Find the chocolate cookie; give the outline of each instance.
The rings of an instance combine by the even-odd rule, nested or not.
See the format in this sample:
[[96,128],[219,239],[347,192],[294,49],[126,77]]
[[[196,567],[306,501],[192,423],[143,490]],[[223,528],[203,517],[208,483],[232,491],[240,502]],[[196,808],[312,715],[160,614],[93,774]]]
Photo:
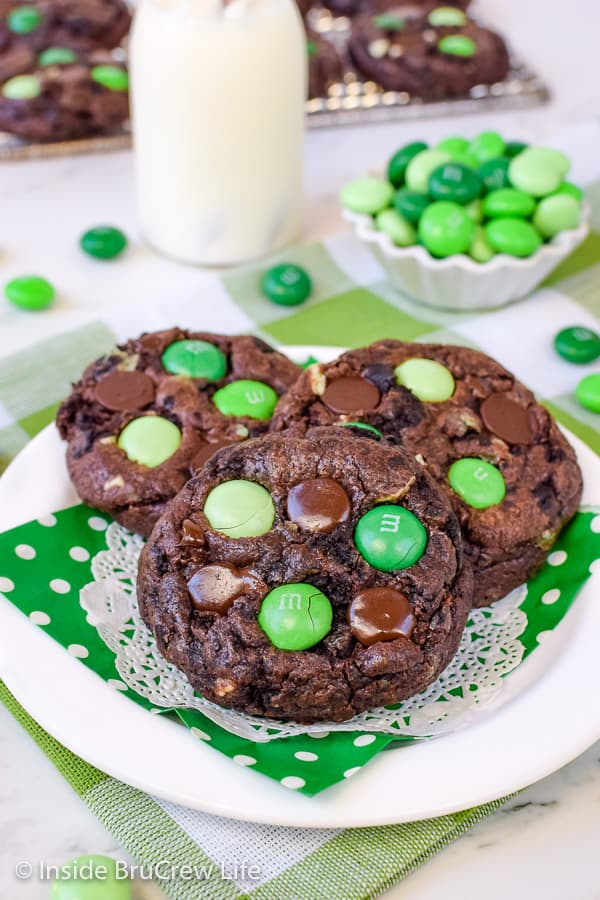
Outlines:
[[365,433],[365,425],[402,444],[413,453],[423,456],[430,474],[442,486],[456,510],[462,527],[464,547],[475,571],[475,605],[481,606],[500,598],[537,572],[562,527],[577,511],[583,483],[575,454],[547,410],[536,402],[532,393],[501,365],[478,351],[462,347],[404,343],[388,340],[344,354],[331,364],[310,366],[277,407],[271,426],[274,431],[290,428],[300,435],[313,426],[358,422],[355,433]]
[[300,373],[297,366],[262,341],[250,336],[228,337],[174,328],[134,338],[90,365],[58,411],[57,424],[62,438],[68,442],[67,461],[70,476],[82,500],[108,513],[131,530],[148,536],[165,505],[183,486],[193,472],[221,447],[266,432],[275,403]]
[[341,59],[334,45],[329,41],[325,40],[314,32],[309,31],[307,41],[307,46],[309,61],[309,98],[322,97],[327,96],[328,90],[332,84],[343,80],[343,67]]
[[447,7],[425,7],[421,13],[412,5],[406,6],[398,5],[383,13],[363,15],[355,20],[349,42],[350,55],[359,72],[365,77],[373,80],[387,90],[407,93],[428,99],[437,99],[467,94],[474,85],[495,83],[506,78],[509,66],[508,53],[503,39],[496,33],[479,25],[460,10]]
[[[105,54],[99,54],[92,58],[64,64],[42,65],[27,74],[16,75],[4,82],[0,90],[0,129],[27,140],[48,142],[74,139],[118,132],[129,117],[128,76],[124,67]],[[42,64],[50,57],[42,55]]]
[[341,429],[310,430],[305,439],[283,434],[263,437],[220,452],[173,500],[158,523],[140,559],[137,593],[143,618],[153,632],[162,655],[185,673],[193,686],[210,701],[249,713],[304,722],[348,719],[361,711],[402,700],[428,686],[447,665],[456,651],[470,607],[472,587],[470,566],[463,567],[459,526],[450,504],[415,458],[398,448],[356,438]]
[[[442,4],[435,4],[430,0],[408,0],[404,2],[397,0],[328,0],[323,4],[335,15],[351,17],[364,13],[376,13],[396,7],[402,8],[404,16],[413,16],[421,14],[424,8]],[[449,0],[443,3],[444,7],[451,7],[466,8],[471,0]]]
[[21,4],[7,0],[0,0],[0,43],[3,35],[10,35],[38,51],[48,48],[70,48],[80,51],[90,51],[96,49],[110,49],[117,46],[130,29],[131,17],[127,4],[122,0],[42,0]]

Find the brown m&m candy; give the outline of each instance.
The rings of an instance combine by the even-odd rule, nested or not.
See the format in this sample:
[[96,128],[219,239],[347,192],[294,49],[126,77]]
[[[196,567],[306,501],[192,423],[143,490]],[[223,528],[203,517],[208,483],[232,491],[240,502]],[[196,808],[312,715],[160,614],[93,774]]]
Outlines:
[[337,525],[346,521],[349,517],[351,509],[350,499],[342,486],[336,481],[330,478],[317,478],[301,482],[293,487],[288,494],[287,503],[287,511],[289,519],[297,524],[300,528],[315,532],[328,533],[334,530]]
[[367,588],[355,596],[348,610],[348,620],[352,633],[357,640],[368,646],[381,641],[389,641],[404,637],[409,637],[414,626],[415,618],[409,602],[405,596],[394,589],[389,587]]
[[202,612],[225,613],[232,605],[235,599],[245,593],[254,580],[249,576],[226,563],[207,565],[196,572],[188,582],[188,588],[194,607]]
[[141,409],[154,401],[155,389],[153,381],[143,373],[135,371],[115,371],[100,379],[95,388],[95,399],[108,409],[115,411],[129,411]]
[[533,439],[529,410],[503,393],[496,393],[487,398],[481,405],[480,411],[481,417],[486,428],[507,442],[517,444],[530,444]]
[[321,398],[324,404],[332,411],[338,413],[351,413],[359,411],[368,411],[373,409],[378,405],[380,398],[380,392],[374,384],[360,376],[345,376],[329,382]]

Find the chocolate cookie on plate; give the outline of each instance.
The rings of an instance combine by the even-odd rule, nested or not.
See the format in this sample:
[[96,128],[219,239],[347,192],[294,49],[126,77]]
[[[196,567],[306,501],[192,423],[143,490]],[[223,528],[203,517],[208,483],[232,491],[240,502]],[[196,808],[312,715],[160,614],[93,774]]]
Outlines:
[[307,37],[307,47],[309,62],[309,98],[322,97],[327,96],[328,91],[332,84],[343,80],[343,67],[341,59],[334,45],[329,41],[324,39],[314,32],[309,31]]
[[434,681],[456,652],[471,604],[472,576],[469,564],[463,565],[458,523],[449,502],[417,460],[402,449],[355,437],[343,429],[322,428],[309,431],[305,439],[283,434],[265,436],[219,452],[173,500],[158,523],[140,558],[137,593],[143,618],[153,632],[162,655],[185,673],[193,686],[210,701],[252,714],[304,722],[326,720],[343,721],[362,711],[405,699]]
[[134,338],[90,365],[58,411],[57,424],[62,438],[68,442],[67,461],[70,476],[82,500],[108,513],[131,530],[148,535],[167,502],[181,489],[192,473],[222,446],[265,432],[277,401],[301,371],[288,359],[257,338],[249,336],[231,337],[174,328]]
[[355,20],[349,42],[350,55],[359,72],[365,77],[376,82],[386,90],[404,92],[428,99],[437,99],[468,94],[472,87],[482,84],[490,84],[503,80],[508,73],[509,61],[505,43],[498,34],[477,24],[459,9],[448,7],[425,7],[420,18],[407,15],[407,6],[398,5],[380,14],[365,14]]
[[401,442],[410,452],[422,456],[430,473],[452,502],[461,524],[465,551],[475,571],[474,605],[482,606],[503,596],[537,572],[564,524],[577,512],[583,483],[575,454],[548,411],[536,401],[532,393],[498,362],[473,349],[448,345],[409,344],[390,340],[349,352],[328,365],[315,364],[305,371],[277,408],[271,425],[274,431],[290,428],[299,435],[318,425],[347,425],[358,434],[378,432],[385,438]]
[[38,51],[49,47],[74,49],[80,51],[90,51],[96,49],[111,49],[118,45],[129,30],[131,17],[127,4],[122,0],[39,0],[22,4],[8,0],[0,0],[0,34],[10,34]]
[[452,8],[456,7],[465,8],[469,5],[470,0],[448,0],[443,4],[433,4],[431,0],[408,0],[404,2],[397,0],[328,0],[323,4],[335,15],[352,17],[362,13],[377,13],[395,7],[401,7],[405,16],[412,17],[421,14],[423,8],[435,5],[441,5]]
[[41,65],[27,74],[16,75],[4,82],[0,89],[0,130],[31,141],[54,142],[93,136],[114,134],[120,130],[129,117],[128,77],[126,69],[104,54],[85,60],[58,63],[58,57],[49,57],[50,50],[41,53]]

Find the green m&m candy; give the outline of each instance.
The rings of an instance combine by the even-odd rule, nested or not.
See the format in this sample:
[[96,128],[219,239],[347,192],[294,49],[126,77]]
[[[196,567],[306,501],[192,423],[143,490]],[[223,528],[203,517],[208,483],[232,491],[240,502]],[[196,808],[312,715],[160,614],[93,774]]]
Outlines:
[[127,239],[124,233],[119,229],[113,226],[95,226],[84,233],[80,239],[80,246],[82,250],[92,257],[106,260],[115,258],[123,252],[127,245]]
[[116,65],[105,64],[101,64],[93,67],[90,71],[90,78],[110,90],[120,92],[124,92],[128,90],[129,84],[128,74],[126,70]]
[[407,189],[427,195],[429,187],[429,180],[433,172],[443,164],[450,161],[450,156],[446,151],[440,150],[427,149],[416,155],[407,166],[405,178]]
[[255,537],[264,534],[270,530],[275,518],[275,507],[270,493],[261,485],[247,480],[231,480],[220,484],[209,493],[204,505],[204,513],[212,528],[233,538]]
[[7,98],[13,100],[23,100],[34,99],[40,95],[41,91],[41,84],[39,78],[34,75],[17,75],[5,82],[2,87],[2,95]]
[[439,167],[431,174],[429,182],[429,193],[434,200],[446,200],[464,205],[468,204],[481,195],[482,191],[482,183],[474,171],[463,164],[452,161]]
[[505,150],[505,154],[510,160],[525,150],[529,146],[525,143],[520,141],[513,141],[515,140],[506,142]]
[[387,209],[378,214],[376,218],[376,225],[378,230],[386,234],[396,246],[407,247],[415,244],[416,240],[416,231],[411,223],[395,209]]
[[600,413],[600,373],[594,373],[583,378],[576,387],[576,398],[580,405],[591,412]]
[[542,240],[537,230],[528,222],[522,219],[510,218],[500,218],[489,221],[485,227],[486,239],[496,252],[522,258],[531,256],[541,247]]
[[347,421],[345,422],[341,422],[335,423],[337,427],[345,427],[369,433],[379,438],[383,436],[381,431],[366,423],[355,421]]
[[305,583],[282,584],[271,591],[263,598],[258,616],[258,623],[273,645],[281,650],[296,651],[306,650],[321,641],[331,630],[333,615],[332,605],[327,597],[315,586]]
[[499,189],[509,187],[508,169],[510,164],[510,159],[506,156],[501,156],[486,160],[477,167],[477,174],[483,185],[484,190],[488,192]]
[[460,27],[467,24],[467,18],[464,12],[456,7],[446,6],[439,6],[430,12],[427,20],[430,25],[434,27]]
[[77,56],[76,52],[69,48],[57,47],[51,47],[42,51],[38,57],[38,64],[43,67],[73,63],[77,60]]
[[475,41],[466,35],[456,34],[449,34],[439,39],[437,43],[437,49],[443,54],[465,58],[470,58],[475,55],[477,48]]
[[533,223],[540,233],[547,239],[551,239],[563,231],[577,228],[580,222],[581,210],[580,202],[573,197],[566,194],[555,194],[540,201],[533,218]]
[[455,388],[455,381],[451,372],[444,366],[436,361],[424,358],[412,358],[397,366],[394,372],[396,383],[406,387],[419,399],[424,402],[442,402],[448,399],[453,395]]
[[47,308],[52,302],[55,296],[55,289],[47,280],[39,276],[31,275],[16,277],[5,285],[5,295],[10,302],[23,310],[36,311]]
[[557,333],[554,339],[554,346],[556,351],[563,359],[576,364],[586,364],[594,361],[600,357],[600,335],[585,326],[570,326]]
[[343,206],[355,213],[374,215],[389,206],[392,200],[394,188],[388,181],[378,178],[368,176],[352,181],[341,190],[340,198]]
[[179,428],[171,421],[159,416],[144,416],[130,421],[121,432],[117,441],[117,445],[127,456],[132,462],[136,462],[149,468],[153,468],[160,465],[172,456],[179,448],[182,436]]
[[119,872],[115,860],[102,854],[80,856],[60,866],[56,877],[51,884],[50,893],[50,900],[131,900],[131,882]]
[[469,254],[473,260],[481,264],[488,262],[497,254],[487,240],[484,228],[479,225],[476,229],[472,244],[469,249]]
[[217,381],[225,376],[227,369],[227,360],[225,354],[213,344],[203,340],[183,339],[170,344],[163,353],[161,359],[163,367],[172,374],[181,375],[212,381]]
[[450,136],[437,144],[435,149],[445,151],[454,159],[456,154],[463,154],[468,150],[469,142],[466,138],[455,136]]
[[505,143],[501,136],[495,131],[487,131],[479,134],[472,140],[469,146],[469,152],[481,163],[487,160],[499,157],[504,155],[505,147]]
[[360,553],[369,565],[383,571],[390,571],[404,569],[414,565],[424,553],[427,543],[427,531],[417,517],[406,508],[398,505],[387,504],[375,507],[362,516],[357,523],[354,534],[354,541]]
[[246,379],[242,379],[228,384],[216,391],[212,399],[217,408],[224,416],[247,417],[260,420],[267,420],[271,418],[279,398],[276,392],[268,385],[262,382]]
[[579,201],[582,201],[584,194],[581,188],[571,182],[564,181],[551,196],[562,195],[568,195]]
[[511,160],[509,168],[509,180],[514,187],[536,198],[545,196],[557,190],[563,180],[563,167],[559,166],[554,158],[540,152],[543,148],[529,147]]
[[448,479],[451,486],[467,505],[477,509],[484,509],[502,502],[506,492],[506,487],[503,476],[497,468],[486,461],[476,458],[462,458],[453,463],[448,474]]
[[387,176],[389,181],[397,188],[401,187],[404,183],[406,170],[411,160],[418,154],[427,149],[427,144],[420,142],[413,142],[399,149],[391,158],[388,164]]
[[509,187],[492,191],[483,199],[483,212],[486,218],[527,218],[533,214],[536,205],[534,199],[529,195],[521,191]]
[[6,18],[6,22],[9,30],[14,33],[22,35],[29,34],[36,30],[42,22],[43,18],[42,13],[32,5],[22,5],[10,10]]
[[464,208],[464,210],[472,221],[477,224],[481,223],[483,220],[483,205],[481,199],[477,197],[477,199],[468,204]]
[[444,257],[467,252],[472,242],[475,228],[475,224],[466,212],[463,207],[455,203],[439,201],[431,204],[424,212],[419,223],[419,235],[424,245],[434,257]]
[[310,296],[312,289],[311,279],[305,270],[299,266],[289,263],[282,263],[265,272],[262,278],[261,287],[263,294],[274,303],[284,306],[295,306],[301,304]]
[[419,221],[423,213],[431,202],[426,194],[413,191],[406,188],[401,188],[395,194],[393,200],[394,207],[400,215],[410,223],[416,225]]

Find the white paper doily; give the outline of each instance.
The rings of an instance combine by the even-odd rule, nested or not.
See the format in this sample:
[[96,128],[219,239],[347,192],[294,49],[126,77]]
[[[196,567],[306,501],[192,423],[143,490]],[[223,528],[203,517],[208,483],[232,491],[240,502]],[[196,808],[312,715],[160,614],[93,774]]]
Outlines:
[[478,711],[497,702],[503,683],[503,677],[517,667],[522,660],[524,648],[519,638],[527,626],[527,615],[519,608],[526,596],[525,584],[491,607],[473,611],[456,655],[439,679],[424,691],[393,708],[371,710],[343,723],[320,723],[310,726],[255,717],[222,708],[195,694],[185,675],[161,657],[152,635],[140,617],[135,591],[138,560],[144,541],[113,522],[106,531],[107,550],[99,552],[92,561],[93,580],[80,591],[80,602],[87,614],[88,622],[96,628],[100,637],[116,656],[115,665],[121,679],[131,690],[147,699],[157,709],[191,708],[197,710],[228,731],[246,739],[262,742],[298,734],[326,731],[376,731],[397,736],[428,737],[453,731],[469,722]]

